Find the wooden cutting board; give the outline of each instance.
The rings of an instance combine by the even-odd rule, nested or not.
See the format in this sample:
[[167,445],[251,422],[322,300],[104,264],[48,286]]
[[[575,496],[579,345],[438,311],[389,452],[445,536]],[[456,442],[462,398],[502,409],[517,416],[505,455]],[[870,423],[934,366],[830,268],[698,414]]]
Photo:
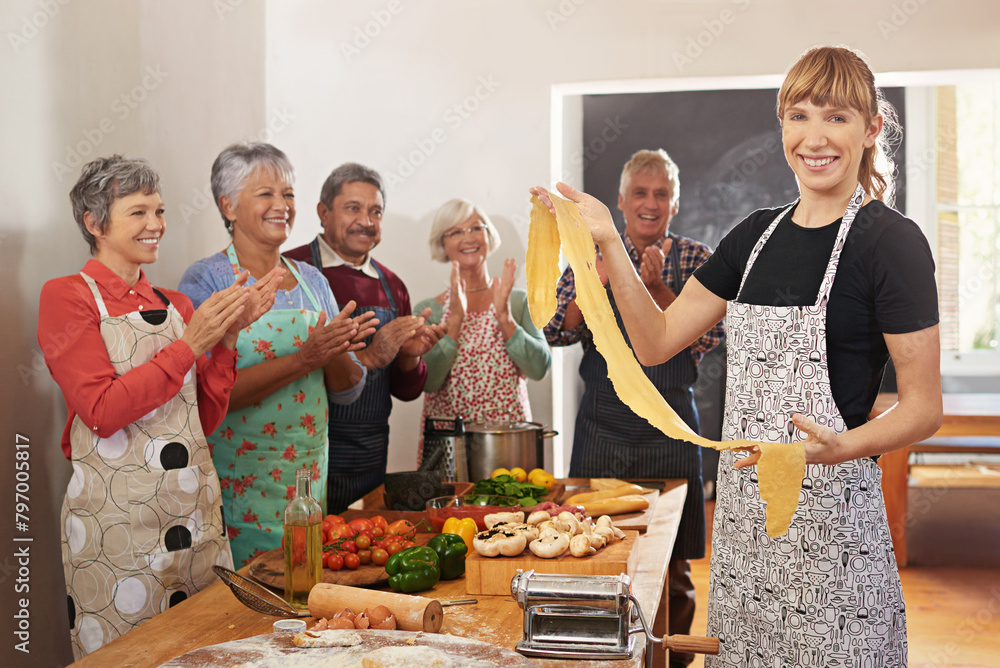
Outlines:
[[[384,567],[371,564],[360,566],[357,570],[342,569],[338,571],[333,571],[327,568],[323,568],[323,582],[351,586],[382,586],[388,583],[389,576],[385,571]],[[251,561],[248,567],[249,574],[258,581],[266,585],[284,591],[284,557],[282,548],[277,548],[263,553]],[[414,541],[419,545],[425,545],[435,534],[419,533],[414,536]]]
[[626,538],[608,545],[589,557],[576,558],[567,553],[558,558],[548,559],[537,557],[527,549],[517,557],[501,557],[487,558],[475,553],[466,559],[466,592],[471,595],[487,595],[510,596],[510,581],[519,569],[525,571],[532,569],[539,573],[556,574],[615,575],[626,573],[633,576],[638,558],[637,540],[639,533],[633,530],[625,530]]
[[538,668],[536,664],[510,649],[456,636],[416,632],[364,630],[358,632],[362,639],[361,644],[343,648],[298,648],[292,641],[294,633],[277,633],[265,634],[196,649],[162,664],[161,668],[198,668],[241,665],[275,668],[306,668],[334,666],[344,667],[358,664],[364,655],[380,647],[397,646],[431,647],[442,652],[452,659],[456,666],[493,667],[500,665],[512,668]]

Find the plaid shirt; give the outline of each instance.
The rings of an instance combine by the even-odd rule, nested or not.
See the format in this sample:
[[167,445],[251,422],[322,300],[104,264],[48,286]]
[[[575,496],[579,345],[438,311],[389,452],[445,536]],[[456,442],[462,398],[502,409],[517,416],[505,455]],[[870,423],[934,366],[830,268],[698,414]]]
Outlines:
[[[543,330],[549,344],[553,346],[565,346],[581,341],[585,349],[591,345],[594,337],[584,322],[572,330],[562,330],[568,303],[576,298],[575,280],[572,268],[568,266],[557,285],[557,309],[553,317]],[[669,237],[679,254],[681,279],[686,281],[695,271],[711,255],[711,251],[707,245],[686,237],[668,233],[659,243]],[[700,362],[704,354],[718,345],[725,336],[724,321],[720,321],[688,348],[696,365]],[[626,232],[622,237],[629,256],[637,272],[642,262],[637,249]],[[666,253],[662,276],[665,285],[670,286],[672,272],[671,253]]]

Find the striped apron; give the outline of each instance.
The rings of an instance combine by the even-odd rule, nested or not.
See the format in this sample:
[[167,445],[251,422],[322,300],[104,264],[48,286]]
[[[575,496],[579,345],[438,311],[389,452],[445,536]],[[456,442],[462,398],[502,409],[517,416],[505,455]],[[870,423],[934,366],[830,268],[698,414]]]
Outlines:
[[[347,405],[329,403],[329,473],[327,481],[327,503],[329,513],[341,513],[352,503],[382,484],[386,472],[389,434],[389,419],[392,408],[389,367],[369,369],[365,386],[357,400]],[[379,322],[377,330],[398,316],[398,307],[383,273],[378,264],[372,261],[389,304],[389,308],[378,306],[357,304],[355,314],[373,311]],[[313,265],[322,270],[323,265],[317,238],[309,244]],[[364,340],[367,345],[374,335]]]
[[[579,372],[586,386],[577,416],[569,476],[575,477],[656,478],[687,478],[687,494],[671,559],[697,559],[705,555],[705,524],[701,450],[699,446],[669,438],[636,414],[620,400],[608,376],[607,362],[592,344],[585,349]],[[697,377],[697,368],[687,348],[666,362],[652,367],[643,367],[643,371],[674,411],[697,433],[699,429],[698,413],[694,403],[692,386]],[[674,243],[669,253],[671,290],[679,294],[683,284],[678,249]],[[606,290],[620,330],[628,342],[628,336],[609,284]]]

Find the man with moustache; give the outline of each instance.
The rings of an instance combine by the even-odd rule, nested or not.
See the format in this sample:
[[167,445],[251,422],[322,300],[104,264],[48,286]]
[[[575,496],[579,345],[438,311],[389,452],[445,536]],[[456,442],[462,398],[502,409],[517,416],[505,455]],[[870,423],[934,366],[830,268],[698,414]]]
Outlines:
[[288,251],[283,255],[321,268],[341,306],[352,300],[357,304],[356,313],[374,311],[380,324],[365,348],[355,353],[358,359],[369,370],[366,386],[358,400],[349,405],[329,404],[329,444],[328,508],[331,513],[341,512],[351,503],[382,484],[386,470],[390,414],[393,396],[405,401],[416,399],[423,391],[427,370],[421,358],[443,335],[443,327],[424,324],[430,310],[419,316],[412,315],[409,294],[398,276],[371,258],[371,251],[379,244],[384,204],[384,191],[380,174],[358,163],[345,163],[334,170],[323,184],[317,209],[323,231],[309,244]]
[[[695,592],[690,576],[690,560],[705,556],[705,520],[700,446],[668,438],[621,402],[608,377],[607,363],[594,346],[592,335],[577,304],[573,270],[567,267],[557,287],[558,310],[543,331],[553,347],[582,342],[584,352],[579,371],[586,385],[577,415],[569,476],[573,477],[620,478],[686,478],[689,485],[677,538],[669,564],[669,634],[689,634],[694,614]],[[679,170],[663,149],[637,151],[626,164],[621,175],[618,206],[625,218],[624,243],[636,270],[655,302],[664,310],[675,299],[686,281],[711,254],[707,245],[667,231],[670,221],[679,209]],[[667,402],[696,433],[700,430],[692,389],[701,357],[720,342],[725,334],[721,322],[691,346],[663,364],[643,369]],[[628,337],[599,257],[597,266],[623,336]],[[693,655],[670,652],[670,666],[686,666],[694,659]]]

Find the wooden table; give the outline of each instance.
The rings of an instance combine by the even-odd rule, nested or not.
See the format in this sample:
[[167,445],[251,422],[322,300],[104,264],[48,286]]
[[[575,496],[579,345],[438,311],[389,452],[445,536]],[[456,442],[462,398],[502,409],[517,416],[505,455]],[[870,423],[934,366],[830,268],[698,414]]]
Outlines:
[[[1000,394],[946,393],[943,397],[943,422],[941,427],[928,442],[905,447],[882,456],[879,461],[882,472],[882,486],[890,532],[898,566],[906,566],[908,561],[907,546],[909,455],[911,451],[996,451],[995,447],[985,449],[967,446],[932,445],[935,438],[981,436],[1000,437]],[[881,393],[877,399],[871,415],[879,415],[897,403],[898,395],[894,393]]]
[[[271,632],[273,623],[277,618],[252,611],[241,604],[224,584],[220,581],[150,620],[71,665],[75,668],[104,668],[108,666],[123,668],[150,668],[197,648]],[[686,481],[669,480],[659,498],[647,531],[637,541],[640,557],[635,573],[631,573],[634,593],[648,619],[659,610],[658,622],[661,626],[665,617],[663,595],[667,579],[667,561],[674,543],[686,494]],[[446,607],[442,632],[475,639],[513,649],[522,636],[523,611],[510,596],[477,596],[478,604]],[[466,598],[464,578],[440,583],[422,596],[444,600]],[[603,666],[637,667],[643,664],[642,652],[631,660],[608,662],[587,662],[588,668]],[[533,659],[540,667],[579,665],[580,661]],[[654,646],[653,650],[662,657],[664,651]],[[640,636],[639,646],[644,647],[644,637]]]

